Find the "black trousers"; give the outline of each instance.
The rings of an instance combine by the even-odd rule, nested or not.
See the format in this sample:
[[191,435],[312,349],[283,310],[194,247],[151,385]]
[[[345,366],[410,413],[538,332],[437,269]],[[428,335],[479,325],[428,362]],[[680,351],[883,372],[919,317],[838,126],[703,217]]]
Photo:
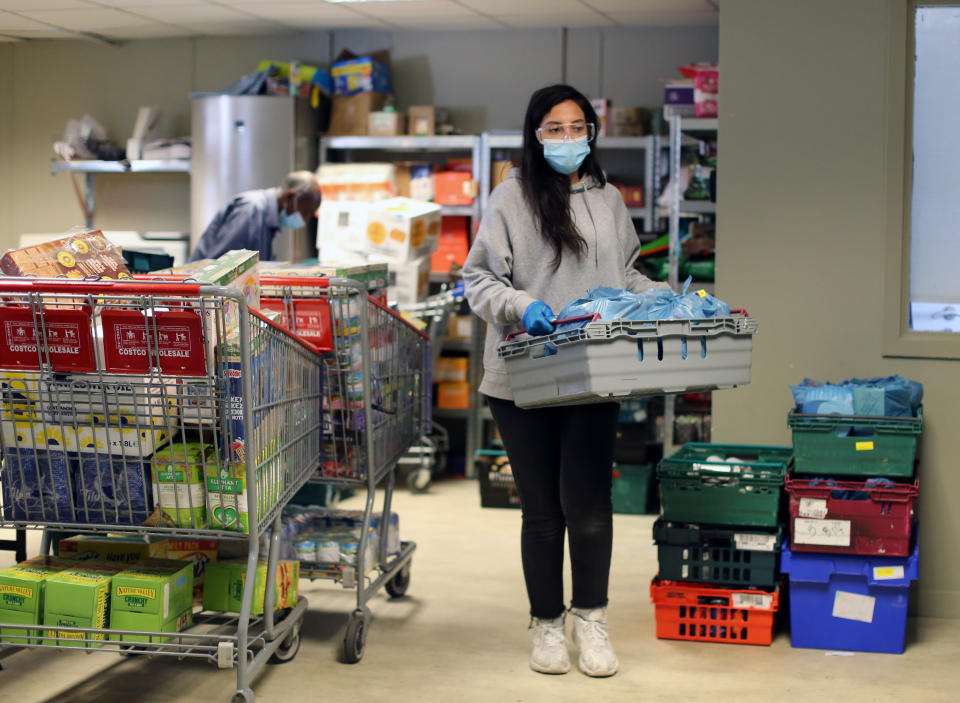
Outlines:
[[488,397],[488,401],[509,458],[521,502],[522,514],[521,548],[523,569],[532,616],[544,619],[556,618],[564,612],[563,573],[565,531],[568,537],[572,575],[572,606],[580,608],[604,607],[607,601],[612,543],[612,456],[619,405],[615,403],[535,409],[520,409],[511,401]]

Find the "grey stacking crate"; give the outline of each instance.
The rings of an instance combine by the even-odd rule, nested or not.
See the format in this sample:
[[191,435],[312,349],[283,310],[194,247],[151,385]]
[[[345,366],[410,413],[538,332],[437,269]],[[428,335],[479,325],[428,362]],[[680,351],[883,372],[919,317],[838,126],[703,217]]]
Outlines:
[[593,403],[645,395],[700,391],[737,387],[749,383],[753,335],[757,330],[757,321],[746,317],[722,317],[712,319],[591,322],[582,328],[539,337],[528,337],[501,344],[497,353],[505,362],[516,405],[523,408]]

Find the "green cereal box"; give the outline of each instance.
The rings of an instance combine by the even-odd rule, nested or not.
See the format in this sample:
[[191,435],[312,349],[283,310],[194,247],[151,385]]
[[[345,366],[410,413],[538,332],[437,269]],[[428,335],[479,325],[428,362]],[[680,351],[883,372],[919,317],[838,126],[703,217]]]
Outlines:
[[[48,556],[39,556],[0,571],[0,622],[16,625],[42,625],[43,606],[46,580],[51,576],[64,570],[78,566],[76,561]],[[39,638],[29,637],[24,629],[0,628],[0,641],[10,643],[37,643]]]
[[178,527],[204,528],[206,524],[206,502],[204,490],[204,468],[209,463],[217,464],[212,457],[213,445],[196,442],[178,442],[171,444],[155,453],[152,464],[154,502],[161,508],[164,515]]
[[[132,630],[148,632],[175,632],[186,624],[188,613],[192,613],[193,597],[193,563],[165,559],[161,560],[144,560],[127,568],[113,577],[111,586],[110,609],[111,629]],[[149,642],[149,636],[114,636],[124,641]]]
[[60,540],[58,548],[58,555],[67,559],[86,560],[97,560],[124,563],[132,563],[147,558],[165,558],[167,554],[167,541],[163,540],[147,543],[142,538],[132,535],[122,536],[89,536],[80,535]]
[[[246,575],[247,561],[243,559],[232,559],[209,564],[206,569],[203,599],[203,606],[205,610],[228,612],[240,612]],[[295,606],[298,598],[299,561],[278,561],[275,589],[275,608],[280,609]],[[251,614],[259,615],[264,613],[265,586],[267,570],[267,562],[261,561],[257,567]]]
[[101,645],[83,640],[104,641],[105,633],[79,633],[56,629],[56,626],[86,628],[102,630],[108,627],[110,591],[112,577],[126,568],[121,564],[96,561],[91,561],[78,568],[69,569],[50,576],[46,582],[43,622],[45,639],[42,644],[83,647],[96,647]]

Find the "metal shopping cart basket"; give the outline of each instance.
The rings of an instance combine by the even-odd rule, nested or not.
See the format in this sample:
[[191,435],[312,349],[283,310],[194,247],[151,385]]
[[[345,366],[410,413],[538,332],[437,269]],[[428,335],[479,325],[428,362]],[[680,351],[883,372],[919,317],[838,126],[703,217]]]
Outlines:
[[[446,453],[449,449],[449,434],[444,426],[431,420],[431,429],[418,440],[400,460],[399,466],[407,470],[407,485],[412,492],[423,492],[427,490],[434,476],[442,473],[446,465]],[[397,305],[400,310],[419,319],[426,325],[425,330],[431,341],[431,369],[435,368],[443,348],[442,341],[447,329],[451,315],[460,305],[464,297],[464,290],[462,281],[451,287],[446,283],[440,292],[427,298],[422,302]]]
[[[300,561],[302,577],[331,579],[348,588],[356,588],[357,602],[346,629],[343,652],[345,662],[354,663],[362,659],[371,615],[366,602],[383,586],[392,597],[404,596],[409,582],[411,561],[416,543],[402,540],[398,553],[389,553],[388,529],[397,462],[430,425],[430,340],[426,335],[370,295],[362,283],[349,279],[262,276],[262,306],[281,311],[284,324],[325,351],[323,414],[324,461],[313,482],[367,490],[357,553],[352,563]],[[376,486],[384,480],[384,498],[376,549],[368,549],[373,519]]]
[[[514,333],[498,349],[499,358],[504,359],[516,404],[524,408],[593,403],[639,396],[732,388],[749,383],[753,341],[758,325],[741,310],[744,315],[703,319],[637,321],[633,320],[589,321],[585,326],[544,336],[513,339]],[[557,320],[558,325],[583,319]]]
[[[267,660],[287,661],[297,654],[306,599],[300,597],[277,610],[278,538],[282,507],[318,468],[321,454],[323,360],[315,350],[247,305],[241,292],[211,285],[158,282],[73,281],[62,279],[0,279],[0,445],[4,451],[0,477],[0,526],[55,528],[62,531],[137,534],[149,542],[167,538],[201,538],[238,541],[246,553],[246,569],[237,612],[184,612],[194,625],[181,632],[149,632],[101,628],[0,624],[4,636],[0,647],[67,647],[211,661],[221,668],[237,668],[237,687],[231,701],[253,701],[252,679]],[[265,556],[266,575],[262,609],[255,607],[255,584]],[[263,556],[260,537],[274,533]],[[50,550],[45,531],[42,551]]]

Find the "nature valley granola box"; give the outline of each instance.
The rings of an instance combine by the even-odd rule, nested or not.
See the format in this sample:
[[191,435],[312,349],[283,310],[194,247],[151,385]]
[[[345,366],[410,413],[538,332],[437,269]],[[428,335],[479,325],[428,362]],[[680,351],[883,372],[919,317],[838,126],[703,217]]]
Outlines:
[[[205,577],[203,604],[205,610],[225,612],[240,612],[246,575],[247,563],[246,559],[230,559],[208,565]],[[277,575],[275,587],[275,609],[295,607],[298,597],[299,562],[280,560],[277,566]],[[264,611],[267,565],[264,560],[257,565],[251,615],[261,615]]]
[[[76,561],[49,556],[39,556],[0,571],[0,622],[16,625],[41,625],[46,581],[50,576],[78,565]],[[7,643],[38,644],[38,637],[28,637],[28,631],[11,628],[0,628],[0,641]]]
[[[132,565],[113,577],[111,587],[110,610],[110,629],[150,632],[177,632],[186,627],[191,620],[193,601],[193,563],[164,559],[160,560],[144,560]],[[114,639],[137,642],[164,641],[168,639],[133,635],[115,636]]]
[[58,553],[62,558],[81,560],[94,560],[126,564],[136,562],[146,558],[166,558],[168,541],[145,542],[142,538],[131,535],[119,536],[91,536],[79,535],[59,540]]
[[104,632],[83,633],[57,629],[61,627],[89,628],[101,631],[109,626],[109,604],[112,577],[126,568],[123,564],[91,561],[80,567],[62,571],[49,577],[46,582],[43,620],[45,638],[42,643],[48,645],[72,646],[88,648],[100,646],[105,637]]

